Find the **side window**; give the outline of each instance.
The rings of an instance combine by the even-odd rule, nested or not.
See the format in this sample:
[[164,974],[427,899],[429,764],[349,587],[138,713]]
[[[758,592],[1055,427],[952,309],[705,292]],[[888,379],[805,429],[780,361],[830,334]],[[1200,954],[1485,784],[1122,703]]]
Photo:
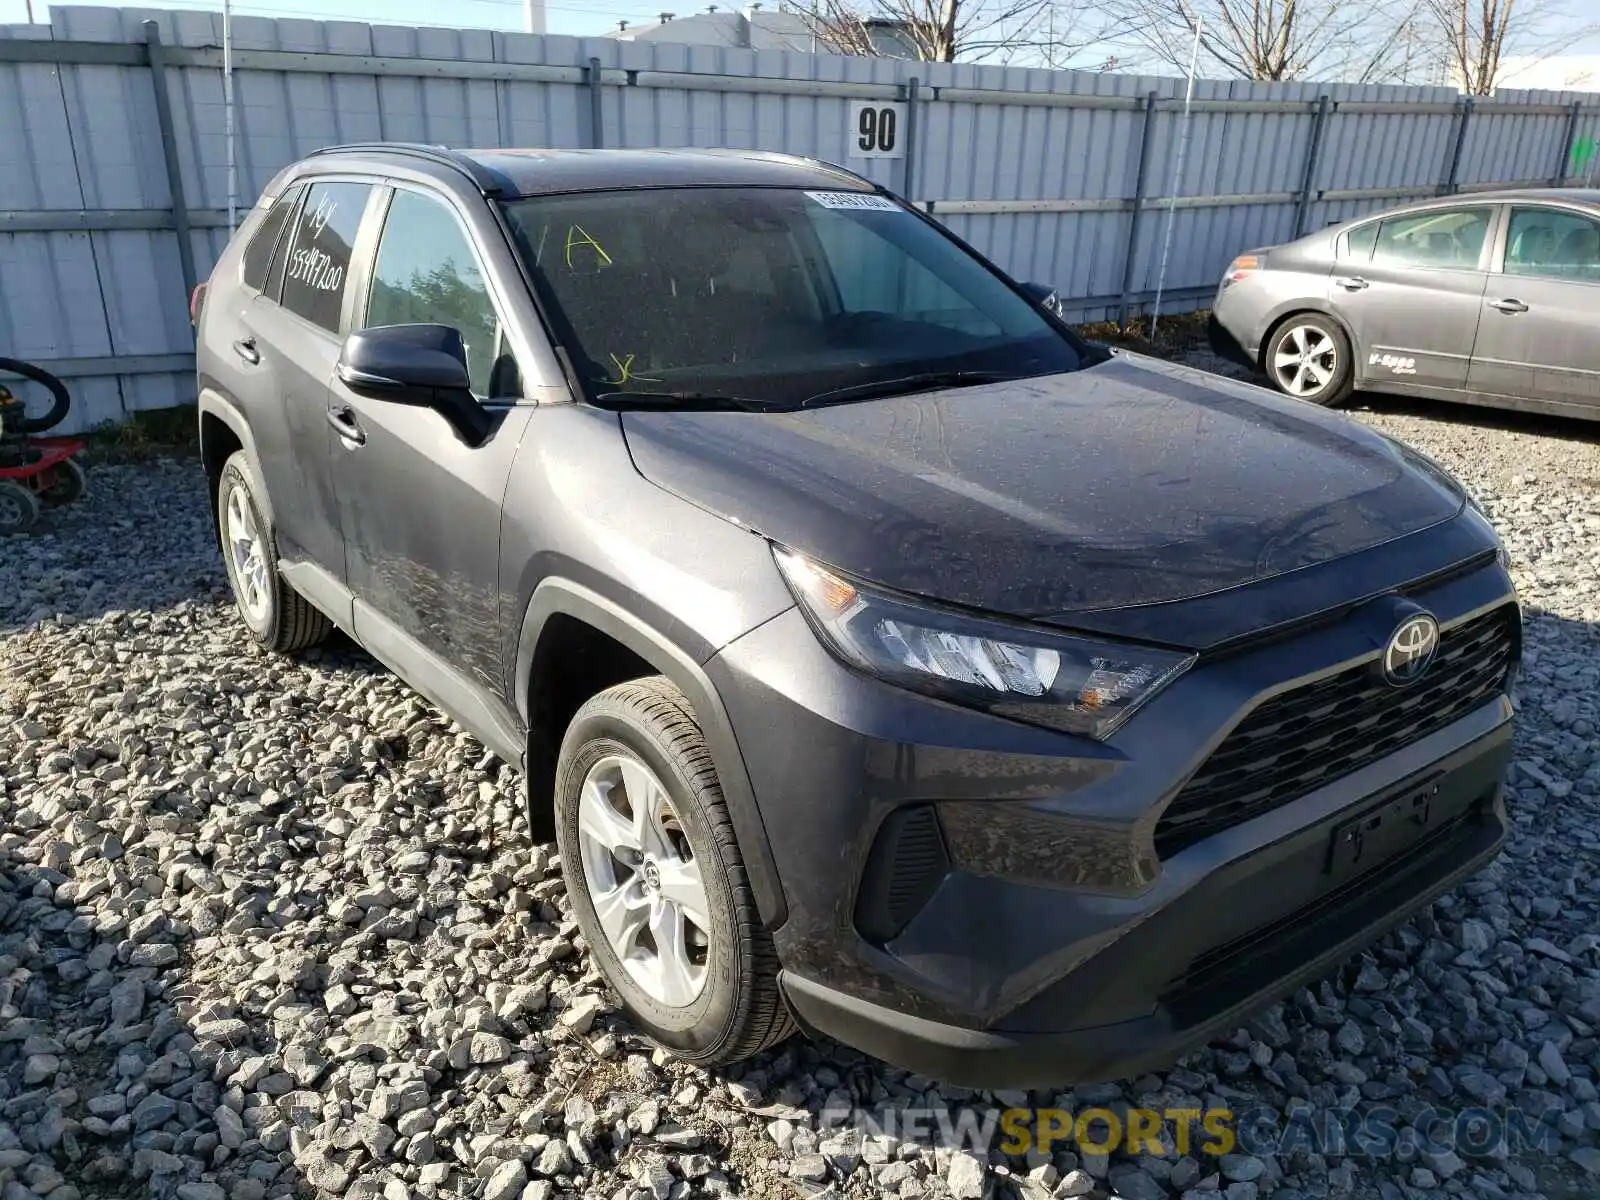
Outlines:
[[1376,221],[1349,231],[1342,241],[1339,256],[1342,260],[1368,261],[1371,257],[1377,238],[1379,226]]
[[266,290],[269,273],[282,232],[299,199],[302,188],[297,184],[279,196],[267,213],[246,248],[241,267],[241,282],[248,290],[259,292]]
[[332,182],[311,184],[295,224],[286,261],[282,295],[282,306],[331,332],[337,332],[352,248],[371,189],[369,184]]
[[1576,213],[1546,208],[1512,208],[1503,273],[1600,282],[1600,225]]
[[465,345],[472,391],[481,397],[506,398],[521,391],[514,387],[515,365],[507,351],[501,354],[497,317],[474,249],[452,211],[440,201],[413,191],[397,189],[391,202],[376,255],[364,327],[431,322],[458,329]]
[[1476,269],[1493,211],[1485,206],[1427,211],[1384,220],[1379,227],[1373,261],[1384,265],[1463,269]]

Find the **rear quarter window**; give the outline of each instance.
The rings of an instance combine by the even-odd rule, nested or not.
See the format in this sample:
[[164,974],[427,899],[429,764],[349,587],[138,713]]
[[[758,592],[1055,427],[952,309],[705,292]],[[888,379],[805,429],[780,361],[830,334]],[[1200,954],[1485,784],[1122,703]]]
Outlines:
[[302,187],[297,185],[284,193],[274,202],[247,245],[241,265],[241,284],[252,292],[266,291],[275,251],[280,242],[283,231],[300,198]]

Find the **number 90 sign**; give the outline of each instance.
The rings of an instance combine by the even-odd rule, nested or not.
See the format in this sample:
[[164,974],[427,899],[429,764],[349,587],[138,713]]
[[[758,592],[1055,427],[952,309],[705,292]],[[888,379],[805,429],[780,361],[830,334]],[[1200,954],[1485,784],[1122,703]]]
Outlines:
[[858,101],[851,104],[849,124],[845,133],[850,157],[869,158],[904,158],[905,104],[898,102],[883,102]]

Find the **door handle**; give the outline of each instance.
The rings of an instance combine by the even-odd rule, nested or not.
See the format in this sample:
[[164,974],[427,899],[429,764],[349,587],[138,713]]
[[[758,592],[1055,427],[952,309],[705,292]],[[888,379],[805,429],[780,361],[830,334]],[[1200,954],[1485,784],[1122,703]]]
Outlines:
[[345,442],[358,446],[365,443],[366,435],[356,419],[353,410],[346,406],[338,409],[329,409],[326,414],[328,422]]
[[1335,280],[1338,286],[1348,291],[1359,291],[1369,287],[1369,282],[1360,276],[1352,276]]
[[1514,298],[1489,301],[1489,306],[1508,314],[1513,314],[1526,312],[1530,309],[1528,305]]
[[260,364],[261,358],[253,336],[233,341],[232,347],[236,354],[245,362],[252,365]]

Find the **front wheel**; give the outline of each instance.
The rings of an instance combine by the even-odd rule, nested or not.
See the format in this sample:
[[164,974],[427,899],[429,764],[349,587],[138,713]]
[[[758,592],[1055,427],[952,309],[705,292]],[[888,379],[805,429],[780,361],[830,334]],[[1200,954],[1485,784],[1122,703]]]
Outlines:
[[24,533],[36,523],[40,516],[40,505],[34,493],[25,487],[7,480],[0,480],[0,536]]
[[1274,387],[1290,397],[1333,408],[1344,402],[1353,390],[1353,372],[1349,343],[1340,327],[1328,318],[1303,312],[1289,318],[1274,333],[1263,356],[1263,365]]
[[760,921],[711,756],[685,695],[662,676],[617,685],[589,699],[572,720],[561,747],[556,777],[557,837],[573,911],[594,959],[636,1027],[687,1061],[706,1066],[737,1062],[782,1039],[793,1030],[777,984],[778,964],[771,938]]

